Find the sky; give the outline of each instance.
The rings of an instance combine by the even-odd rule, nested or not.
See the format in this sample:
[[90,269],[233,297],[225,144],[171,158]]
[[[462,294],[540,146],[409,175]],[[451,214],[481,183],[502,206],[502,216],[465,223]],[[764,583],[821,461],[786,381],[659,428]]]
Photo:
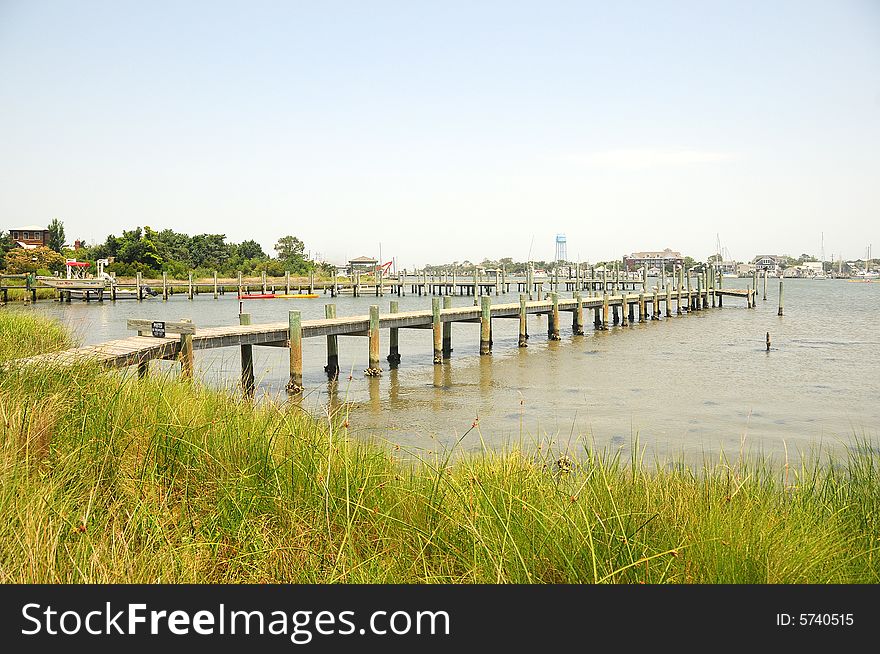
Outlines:
[[666,246],[703,260],[720,244],[738,261],[761,253],[818,254],[823,236],[826,257],[856,258],[880,249],[880,6],[878,0],[696,2],[410,1],[402,2],[169,2],[0,0],[0,229],[62,219],[69,242],[80,237],[91,243],[138,225],[196,233],[223,233],[232,241],[254,238],[270,253],[278,237],[291,233],[304,241],[311,256],[338,263],[363,254],[394,260],[399,268],[486,258],[553,259],[556,233],[566,234],[568,259],[599,261]]

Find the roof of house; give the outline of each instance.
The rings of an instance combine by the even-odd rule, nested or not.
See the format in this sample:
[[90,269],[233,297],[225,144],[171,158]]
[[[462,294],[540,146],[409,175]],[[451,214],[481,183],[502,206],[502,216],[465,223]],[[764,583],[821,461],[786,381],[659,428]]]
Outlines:
[[47,231],[47,227],[43,226],[33,225],[18,227],[11,227],[6,231]]
[[662,251],[654,251],[634,252],[630,254],[628,258],[658,258],[667,257],[682,258],[681,252],[673,251],[667,248]]
[[378,260],[370,257],[365,256],[361,256],[354,259],[349,260],[349,263],[377,263]]

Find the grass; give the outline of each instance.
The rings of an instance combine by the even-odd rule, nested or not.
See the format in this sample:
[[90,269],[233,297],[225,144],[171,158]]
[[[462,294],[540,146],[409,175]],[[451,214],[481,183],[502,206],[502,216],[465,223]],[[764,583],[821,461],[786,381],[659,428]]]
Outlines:
[[[880,579],[880,468],[876,451],[866,442],[856,443],[841,461],[804,461],[794,468],[775,468],[762,459],[723,461],[696,470],[680,463],[655,467],[592,449],[579,459],[544,448],[412,461],[393,449],[348,438],[344,414],[318,421],[290,404],[252,405],[229,394],[160,374],[143,381],[85,366],[70,370],[19,370],[0,373],[0,582],[153,582],[536,583],[877,583]],[[20,336],[20,330],[47,331],[44,324],[24,321],[16,314],[0,313],[0,345],[5,353],[24,341],[51,351],[64,341]],[[479,424],[461,438],[465,444],[480,441]]]
[[58,323],[52,320],[32,313],[4,308],[0,310],[0,362],[15,358],[48,352],[71,347],[72,341],[67,331]]

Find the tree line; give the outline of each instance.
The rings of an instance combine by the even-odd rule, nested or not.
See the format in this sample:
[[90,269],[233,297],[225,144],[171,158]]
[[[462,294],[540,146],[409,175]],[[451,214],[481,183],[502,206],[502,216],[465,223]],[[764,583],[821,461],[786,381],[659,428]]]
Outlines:
[[8,233],[0,231],[0,269],[13,273],[30,272],[58,272],[63,271],[66,257],[94,263],[101,258],[112,262],[104,269],[121,277],[135,276],[138,272],[147,277],[155,277],[164,273],[173,278],[184,278],[191,272],[196,276],[211,276],[215,270],[222,276],[234,276],[240,271],[247,276],[264,272],[270,276],[280,276],[289,271],[294,274],[306,274],[311,271],[334,272],[333,266],[312,261],[305,255],[305,243],[295,236],[289,235],[279,238],[274,247],[275,257],[268,255],[259,243],[253,240],[238,242],[228,241],[225,234],[201,234],[191,235],[170,229],[155,230],[147,226],[122,231],[121,235],[110,234],[103,242],[90,245],[78,240],[75,248],[66,246],[63,223],[55,218],[50,224],[48,246],[25,250],[17,247]]

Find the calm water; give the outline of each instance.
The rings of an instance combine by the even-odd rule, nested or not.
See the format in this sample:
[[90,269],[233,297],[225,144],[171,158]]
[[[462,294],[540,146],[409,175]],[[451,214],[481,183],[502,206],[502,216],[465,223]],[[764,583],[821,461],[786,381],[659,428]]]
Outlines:
[[[739,451],[744,437],[747,449],[776,455],[849,441],[856,434],[878,442],[880,375],[880,284],[786,279],[784,318],[777,317],[777,280],[770,280],[768,300],[749,311],[742,300],[726,299],[726,307],[602,332],[587,331],[584,337],[571,337],[569,314],[563,313],[563,340],[551,343],[546,336],[546,317],[530,317],[528,349],[517,348],[517,320],[493,320],[493,355],[478,356],[479,324],[456,324],[453,328],[453,357],[447,365],[433,366],[431,330],[400,330],[401,368],[392,372],[386,365],[387,331],[381,332],[384,374],[380,379],[366,379],[367,338],[339,337],[341,378],[334,394],[324,375],[325,339],[304,340],[306,394],[302,404],[315,413],[324,413],[329,401],[350,403],[350,427],[360,434],[415,449],[434,450],[454,443],[478,418],[483,442],[498,447],[510,442],[552,440],[564,444],[584,435],[601,447],[628,449],[635,435],[652,454],[689,457]],[[41,302],[31,309],[63,320],[85,344],[126,336],[127,318],[192,319],[197,326],[238,325],[239,301],[232,294],[215,301],[208,293],[190,301],[183,297],[103,304]],[[323,317],[324,302],[335,301],[339,316],[366,314],[371,303],[387,311],[390,296],[324,299],[244,301],[254,323],[286,320],[288,309],[301,309],[304,319]],[[287,377],[287,349],[254,347],[256,373],[261,393],[283,396]],[[196,351],[198,370],[210,383],[235,386],[240,374],[238,348]],[[430,297],[398,297],[402,310],[430,308]],[[461,443],[463,449],[479,448],[480,435],[473,431]],[[724,280],[727,287],[744,287],[748,280]],[[763,341],[769,330],[774,348],[768,355]],[[472,305],[473,298],[454,297],[454,305]],[[492,302],[515,302],[518,296],[511,293]]]

